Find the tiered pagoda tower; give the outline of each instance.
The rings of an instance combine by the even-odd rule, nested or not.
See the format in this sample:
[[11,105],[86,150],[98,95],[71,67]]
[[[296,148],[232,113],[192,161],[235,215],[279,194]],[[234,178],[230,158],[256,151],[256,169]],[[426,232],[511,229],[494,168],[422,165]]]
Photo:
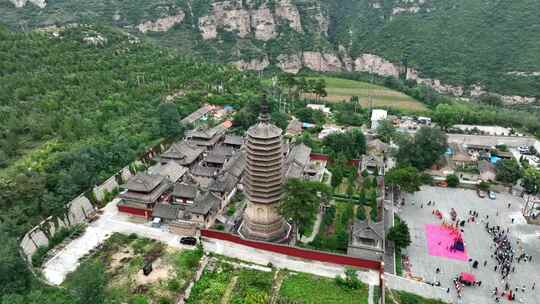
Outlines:
[[280,241],[285,239],[291,226],[282,218],[277,209],[283,194],[282,188],[283,178],[283,157],[282,130],[269,121],[268,104],[265,97],[263,97],[259,119],[257,124],[249,128],[246,141],[247,155],[247,165],[244,183],[246,196],[249,202],[243,217],[243,222],[239,232],[243,237],[256,240],[269,241]]

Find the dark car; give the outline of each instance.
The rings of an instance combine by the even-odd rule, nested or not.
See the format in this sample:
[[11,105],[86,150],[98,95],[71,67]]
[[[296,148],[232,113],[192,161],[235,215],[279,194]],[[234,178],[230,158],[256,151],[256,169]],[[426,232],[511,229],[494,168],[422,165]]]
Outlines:
[[182,237],[180,240],[180,242],[181,244],[190,245],[192,246],[197,244],[197,239],[194,237]]

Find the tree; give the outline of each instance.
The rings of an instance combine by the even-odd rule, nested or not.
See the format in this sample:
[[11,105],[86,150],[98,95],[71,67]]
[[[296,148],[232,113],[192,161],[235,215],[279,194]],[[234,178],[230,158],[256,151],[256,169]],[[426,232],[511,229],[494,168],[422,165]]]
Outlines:
[[2,246],[0,246],[0,295],[5,295],[13,293],[17,293],[25,291],[29,287],[30,281],[30,275],[24,262],[18,251],[19,246],[17,240],[8,235],[5,231],[0,231],[0,240],[2,240]]
[[99,304],[104,303],[105,297],[105,289],[107,282],[105,266],[99,261],[90,261],[82,264],[77,271],[73,273],[71,277],[68,281],[69,282],[68,287],[76,298],[79,304]]
[[496,178],[497,180],[505,183],[514,184],[522,177],[523,171],[518,162],[514,159],[505,159],[497,162],[495,168],[496,166]]
[[377,135],[380,140],[386,143],[390,143],[394,137],[397,131],[395,127],[391,121],[389,120],[383,120],[381,121],[380,121],[378,126],[376,130]]
[[420,190],[420,186],[422,185],[422,179],[421,175],[418,170],[414,167],[410,166],[403,166],[399,167],[395,167],[388,171],[385,175],[385,183],[389,185],[399,186],[402,191],[409,193],[413,193]]
[[302,180],[293,178],[288,180],[285,186],[285,195],[279,207],[279,212],[284,218],[291,219],[296,227],[300,237],[304,236],[304,231],[311,225],[321,201],[328,201],[332,191],[327,186],[322,183]]
[[404,222],[396,218],[397,219],[396,224],[390,230],[387,235],[387,239],[394,242],[395,246],[398,250],[405,248],[411,244],[410,232],[409,231],[408,225]]
[[162,136],[173,139],[178,138],[182,136],[184,132],[184,128],[180,123],[180,118],[179,113],[174,103],[163,103],[159,105],[158,110],[159,114],[160,132]]
[[446,181],[449,187],[450,187],[454,188],[458,186],[460,182],[459,177],[454,174],[451,174],[447,176]]
[[433,114],[433,119],[439,126],[445,130],[459,122],[459,113],[454,105],[444,104],[439,104],[436,108]]
[[411,165],[420,170],[424,170],[430,167],[437,162],[446,151],[448,146],[447,137],[440,128],[422,127],[416,134],[414,137],[408,135],[400,136],[397,140],[399,148],[396,154],[396,157],[399,164],[406,165]]
[[522,184],[524,188],[526,193],[532,195],[536,195],[540,193],[540,170],[536,169],[532,167],[530,167],[525,170],[523,175]]
[[357,129],[352,130],[344,133],[334,133],[329,135],[324,138],[323,143],[330,154],[335,159],[338,154],[342,154],[347,160],[351,160],[360,156],[365,153],[366,149],[366,141],[364,136],[361,130]]

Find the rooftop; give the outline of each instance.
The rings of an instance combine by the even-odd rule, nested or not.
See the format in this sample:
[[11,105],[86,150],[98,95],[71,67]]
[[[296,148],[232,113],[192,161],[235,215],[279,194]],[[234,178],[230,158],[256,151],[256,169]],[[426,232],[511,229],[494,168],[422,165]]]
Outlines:
[[218,169],[214,167],[206,167],[200,165],[200,164],[196,164],[191,171],[191,174],[197,176],[208,177],[212,177],[217,173]]
[[179,180],[189,169],[183,166],[182,166],[175,162],[168,162],[164,164],[158,163],[148,169],[148,173],[152,175],[159,175],[168,178],[171,182],[175,182]]
[[196,185],[192,185],[176,183],[174,186],[172,194],[175,197],[180,197],[184,198],[193,199],[197,196],[198,188]]
[[383,120],[387,118],[387,111],[385,110],[378,109],[374,109],[372,112],[371,119],[372,121]]
[[178,218],[179,208],[179,206],[169,205],[171,204],[157,203],[152,212],[152,216],[161,218],[165,219],[174,220]]
[[174,142],[171,146],[167,151],[161,154],[161,159],[172,159],[177,161],[183,165],[189,165],[199,157],[205,150],[204,148],[193,145],[184,141],[181,142],[175,143]]
[[229,135],[226,135],[224,142],[224,144],[228,145],[241,146],[244,144],[244,137],[241,136],[228,134]]
[[221,198],[218,197],[211,192],[207,192],[198,196],[193,204],[186,207],[186,210],[192,213],[205,215],[209,213],[209,211],[213,209],[218,210],[221,203]]
[[164,177],[160,175],[153,175],[143,172],[139,172],[134,176],[129,179],[126,184],[121,185],[121,189],[122,188],[132,191],[141,192],[150,192],[156,188],[160,184],[164,181]]
[[212,110],[212,107],[208,105],[205,105],[189,115],[183,119],[181,121],[182,124],[191,124],[198,120],[202,117],[208,113]]

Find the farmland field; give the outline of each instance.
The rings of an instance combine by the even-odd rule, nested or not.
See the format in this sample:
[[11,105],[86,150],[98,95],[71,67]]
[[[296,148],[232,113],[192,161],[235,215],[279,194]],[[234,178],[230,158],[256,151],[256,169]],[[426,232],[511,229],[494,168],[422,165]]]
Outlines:
[[392,107],[405,110],[421,111],[426,109],[425,105],[409,96],[397,91],[381,86],[359,81],[338,78],[328,77],[318,77],[309,79],[324,79],[326,83],[328,95],[324,100],[331,101],[339,101],[348,100],[353,96],[358,96],[360,100],[361,105],[365,107],[369,106],[369,96],[372,96],[373,107]]

